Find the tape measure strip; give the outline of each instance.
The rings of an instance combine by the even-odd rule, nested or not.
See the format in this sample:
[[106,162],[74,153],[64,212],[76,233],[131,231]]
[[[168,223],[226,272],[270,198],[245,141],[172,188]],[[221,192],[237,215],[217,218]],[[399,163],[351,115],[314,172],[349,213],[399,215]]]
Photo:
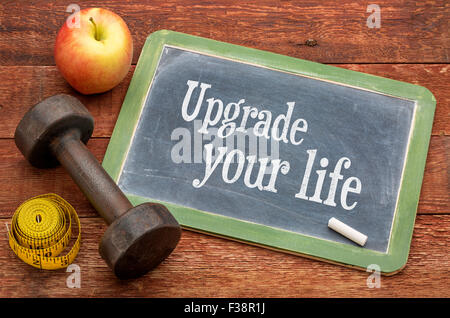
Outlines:
[[[37,268],[49,270],[64,268],[73,262],[80,248],[81,232],[81,227],[80,222],[75,210],[69,203],[59,196],[51,193],[38,196],[30,199],[21,204],[12,217],[11,228],[9,231],[9,245],[16,255],[26,263]],[[74,244],[68,253],[62,256],[58,256],[70,243],[72,232],[72,219],[78,227],[78,236]]]

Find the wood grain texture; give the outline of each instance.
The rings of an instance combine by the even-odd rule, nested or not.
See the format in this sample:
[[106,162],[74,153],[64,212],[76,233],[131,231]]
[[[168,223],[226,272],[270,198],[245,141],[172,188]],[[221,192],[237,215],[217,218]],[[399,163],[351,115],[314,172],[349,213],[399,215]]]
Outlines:
[[[68,1],[16,1],[0,1],[0,192],[0,297],[450,297],[450,233],[450,92],[448,88],[450,81],[450,3],[444,0],[395,2],[382,0],[376,2],[381,8],[381,29],[369,29],[366,25],[368,3],[351,1],[285,1],[253,0],[244,2],[235,0],[196,1],[174,0],[87,1],[79,2],[82,8],[98,6],[111,9],[123,17],[133,34],[135,64],[147,36],[157,30],[168,29],[299,58],[315,61],[425,86],[436,96],[437,106],[409,259],[406,268],[397,275],[381,278],[381,288],[369,289],[366,284],[368,273],[223,239],[186,231],[174,253],[154,271],[137,280],[118,281],[98,254],[98,243],[106,225],[62,168],[40,170],[30,167],[15,146],[12,138],[16,126],[29,107],[46,97],[59,93],[68,93],[76,96],[85,104],[96,120],[94,135],[88,146],[98,160],[102,160],[134,70],[133,66],[126,79],[117,87],[107,93],[82,97],[66,83],[54,65],[53,46],[57,32],[69,14],[65,12]],[[51,191],[62,196],[74,206],[81,218],[82,228],[81,250],[75,262],[81,267],[81,289],[68,289],[66,283],[69,274],[64,271],[40,271],[20,261],[9,249],[5,227],[18,205],[30,197]],[[316,39],[317,45],[312,47],[305,45],[307,39]]]
[[[370,15],[367,11],[368,2],[342,1],[286,1],[254,0],[248,1],[228,0],[206,1],[164,0],[136,0],[123,2],[108,0],[104,1],[84,1],[79,3],[82,8],[102,6],[120,14],[128,24],[134,39],[134,62],[136,62],[146,37],[152,32],[162,29],[168,29],[278,53],[325,63],[448,63],[450,46],[449,23],[450,4],[446,0],[424,1],[398,1],[379,0],[375,3],[381,7],[381,28],[367,28],[366,21]],[[52,50],[58,30],[70,14],[65,12],[70,1],[13,1],[0,2],[0,65],[54,65]],[[316,39],[317,45],[313,47],[305,45],[307,39]]]
[[[45,98],[58,93],[67,93],[78,97],[92,114],[96,120],[94,133],[94,137],[110,137],[113,130],[126,93],[134,71],[134,65],[130,70],[126,78],[117,87],[105,93],[89,96],[82,95],[73,90],[62,77],[56,67],[52,66],[35,67],[27,66],[0,66],[0,113],[0,117],[8,120],[0,120],[0,138],[13,138],[15,129],[17,125],[27,110],[33,105]],[[450,81],[450,66],[438,64],[420,64],[416,65],[406,64],[340,64],[336,66],[402,81],[408,82],[426,87],[433,93],[437,101],[436,109],[432,133],[436,135],[450,135],[450,91],[447,86]]]
[[81,267],[81,289],[67,289],[66,280],[70,274],[63,269],[55,271],[44,271],[36,269],[20,261],[8,247],[5,220],[0,220],[0,281],[0,296],[5,297],[195,297],[392,297],[450,297],[450,274],[448,266],[450,251],[450,216],[422,215],[417,218],[413,236],[409,259],[404,270],[393,277],[381,277],[381,287],[370,289],[366,284],[369,273],[286,254],[223,239],[183,230],[181,241],[173,253],[156,269],[139,279],[127,281],[118,281],[97,253],[99,239],[107,227],[100,218],[82,218],[82,243],[80,251],[74,263]]
[[[0,170],[3,176],[0,180],[0,218],[10,218],[14,210],[24,201],[33,196],[46,193],[55,193],[61,196],[74,206],[80,216],[85,217],[92,217],[97,215],[70,177],[62,167],[51,169],[38,169],[30,166],[16,147],[12,139],[0,139]],[[450,136],[433,136],[431,140],[417,214],[450,214],[450,178],[448,174],[450,170]],[[109,139],[105,138],[96,138],[89,141],[88,147],[100,162],[101,161],[108,145]]]

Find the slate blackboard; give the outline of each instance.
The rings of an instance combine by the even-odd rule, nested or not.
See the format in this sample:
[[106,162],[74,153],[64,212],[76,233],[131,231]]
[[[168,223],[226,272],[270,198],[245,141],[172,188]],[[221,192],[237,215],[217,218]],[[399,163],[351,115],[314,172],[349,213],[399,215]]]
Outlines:
[[[396,271],[406,262],[423,171],[434,108],[432,95],[424,88],[331,67],[163,30],[149,37],[140,59],[104,161],[105,167],[134,203],[152,200],[166,203],[179,222],[186,227],[270,247],[360,267],[375,263],[388,273]],[[369,237],[364,249],[328,228],[327,223],[334,216]],[[278,131],[271,132],[278,119]],[[231,127],[234,122],[234,132],[226,136]],[[401,192],[405,186],[410,188],[407,194]],[[207,161],[210,149],[213,161]],[[232,162],[226,163],[227,153]],[[221,154],[219,147],[227,147]],[[223,154],[223,160],[214,161]],[[254,163],[247,156],[254,156]],[[262,129],[252,130],[257,125]]]

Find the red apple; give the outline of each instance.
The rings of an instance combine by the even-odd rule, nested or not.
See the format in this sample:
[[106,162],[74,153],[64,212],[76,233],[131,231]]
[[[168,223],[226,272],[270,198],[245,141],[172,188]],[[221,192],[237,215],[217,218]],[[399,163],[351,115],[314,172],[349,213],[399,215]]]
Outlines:
[[79,11],[79,23],[64,23],[57,35],[54,51],[55,62],[62,75],[72,87],[81,93],[86,94],[102,93],[111,89],[121,82],[127,74],[130,68],[133,55],[133,42],[131,34],[124,20],[116,14],[108,10],[100,8],[90,8]]

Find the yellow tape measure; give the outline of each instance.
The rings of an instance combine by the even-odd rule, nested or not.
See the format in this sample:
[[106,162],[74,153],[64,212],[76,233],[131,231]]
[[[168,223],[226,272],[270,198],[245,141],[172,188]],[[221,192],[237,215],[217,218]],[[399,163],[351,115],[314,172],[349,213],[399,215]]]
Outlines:
[[[67,202],[56,194],[45,194],[30,199],[21,204],[14,214],[11,223],[11,228],[9,232],[9,244],[16,255],[26,263],[37,268],[51,270],[64,268],[73,262],[80,248],[81,228],[79,219],[73,207]],[[63,256],[58,256],[70,243],[72,232],[72,218],[78,227],[78,236],[75,243],[67,254]]]

